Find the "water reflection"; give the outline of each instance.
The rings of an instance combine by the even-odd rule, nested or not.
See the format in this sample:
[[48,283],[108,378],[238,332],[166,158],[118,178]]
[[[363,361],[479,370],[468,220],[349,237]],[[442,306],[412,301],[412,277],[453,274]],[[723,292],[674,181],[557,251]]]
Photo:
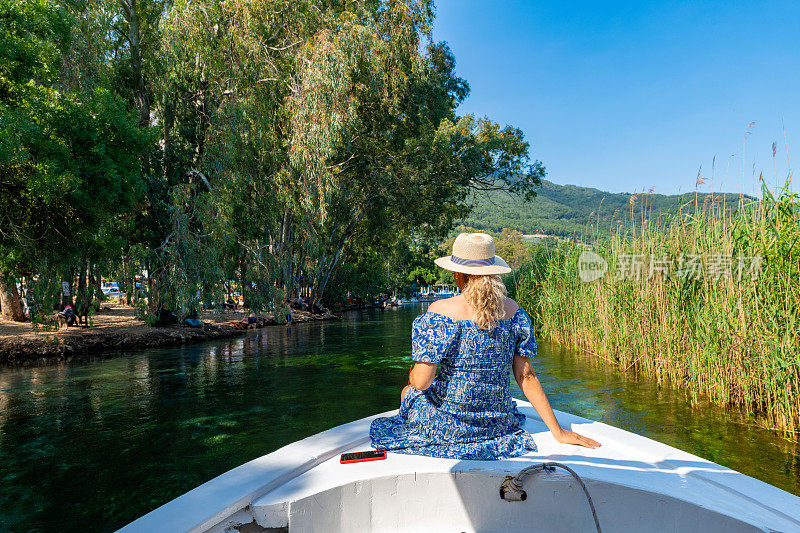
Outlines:
[[[0,530],[83,530],[87,527],[110,531],[224,471],[298,439],[351,420],[396,407],[399,390],[406,380],[410,350],[409,325],[421,308],[403,308],[384,311],[356,312],[339,322],[298,324],[255,331],[241,338],[179,348],[152,350],[24,368],[4,368],[0,373]],[[625,428],[731,467],[800,495],[798,449],[772,434],[746,425],[741,418],[703,405],[693,410],[681,393],[626,375],[620,375],[593,360],[542,342],[535,365],[554,407]]]

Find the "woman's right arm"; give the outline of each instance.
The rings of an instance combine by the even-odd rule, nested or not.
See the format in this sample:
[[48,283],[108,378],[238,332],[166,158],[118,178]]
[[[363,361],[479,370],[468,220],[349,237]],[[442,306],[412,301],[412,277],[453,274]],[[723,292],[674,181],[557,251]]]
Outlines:
[[409,384],[421,391],[423,391],[430,387],[434,380],[438,365],[437,363],[431,363],[416,361],[414,366],[409,374]]
[[594,440],[569,430],[565,430],[561,427],[556,418],[551,406],[530,362],[530,358],[514,355],[512,367],[515,379],[528,400],[540,416],[557,441],[562,443],[579,445],[591,448],[596,448],[601,445]]

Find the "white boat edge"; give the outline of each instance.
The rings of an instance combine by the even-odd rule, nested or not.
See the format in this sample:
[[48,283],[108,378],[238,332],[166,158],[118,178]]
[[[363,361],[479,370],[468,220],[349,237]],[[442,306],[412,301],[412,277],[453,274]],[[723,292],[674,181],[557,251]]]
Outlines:
[[[305,496],[361,479],[411,474],[428,473],[479,472],[501,479],[535,462],[558,461],[569,465],[585,480],[591,493],[593,483],[607,483],[688,502],[762,531],[800,531],[800,498],[761,481],[645,437],[605,424],[556,410],[559,422],[599,441],[604,445],[596,450],[560,444],[555,441],[529,403],[515,399],[520,411],[529,419],[526,428],[533,434],[539,450],[521,457],[497,461],[460,461],[389,453],[391,460],[353,465],[338,465],[338,456],[345,452],[369,448],[369,426],[375,418],[397,414],[390,411],[338,426],[295,442],[226,472],[137,519],[120,530],[125,533],[235,531],[234,526],[254,521],[270,527],[289,527],[288,504]],[[277,509],[280,515],[268,524],[256,519],[255,509]],[[312,478],[314,487],[292,482],[319,467],[320,474]],[[604,514],[598,505],[598,516]]]

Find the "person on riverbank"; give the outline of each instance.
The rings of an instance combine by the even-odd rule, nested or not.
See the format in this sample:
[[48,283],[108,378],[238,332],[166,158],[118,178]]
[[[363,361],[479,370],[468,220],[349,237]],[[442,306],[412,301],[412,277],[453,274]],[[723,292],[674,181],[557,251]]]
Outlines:
[[77,325],[77,316],[74,308],[72,304],[68,303],[63,310],[58,313],[59,317],[64,320],[66,326],[69,327]]
[[524,428],[525,418],[517,409],[510,392],[510,372],[558,442],[594,448],[601,446],[598,442],[574,432],[561,428],[530,362],[537,350],[530,317],[509,297],[499,275],[512,271],[505,261],[496,255],[493,237],[482,233],[461,233],[454,242],[452,255],[434,261],[439,267],[453,271],[461,295],[431,303],[428,311],[415,319],[412,326],[412,357],[415,363],[409,375],[409,381],[401,393],[401,405],[398,415],[374,420],[370,430],[371,444],[376,448],[402,453],[461,459],[478,459],[487,460],[518,456],[537,449],[533,438]]

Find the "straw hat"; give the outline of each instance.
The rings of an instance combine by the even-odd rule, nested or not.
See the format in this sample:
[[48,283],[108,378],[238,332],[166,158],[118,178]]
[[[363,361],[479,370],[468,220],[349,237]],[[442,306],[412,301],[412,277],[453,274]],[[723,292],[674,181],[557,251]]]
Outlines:
[[511,269],[503,259],[495,254],[495,246],[493,238],[489,235],[484,233],[462,233],[457,236],[453,245],[452,255],[436,259],[435,264],[440,267],[451,271],[477,275],[489,275],[510,273]]

